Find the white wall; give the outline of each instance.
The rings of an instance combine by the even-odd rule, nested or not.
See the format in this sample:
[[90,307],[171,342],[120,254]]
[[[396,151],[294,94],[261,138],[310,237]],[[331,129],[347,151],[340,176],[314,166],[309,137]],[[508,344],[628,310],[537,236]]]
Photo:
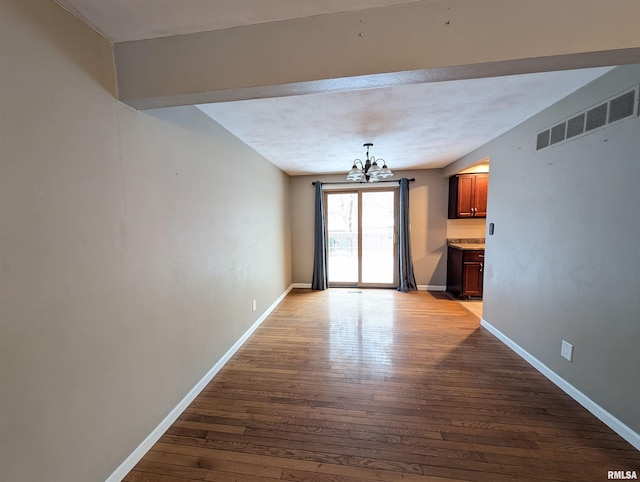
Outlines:
[[[635,432],[640,434],[640,377],[637,372],[640,365],[640,257],[638,253],[640,207],[640,117],[633,117],[571,141],[536,151],[536,132],[640,83],[640,65],[618,68],[462,159],[461,163],[488,156],[492,159],[487,223],[495,222],[495,236],[487,236],[484,302],[484,319]],[[573,363],[560,357],[560,347],[563,339],[575,345]]]
[[[288,177],[195,108],[178,108],[139,113],[115,100],[113,62],[109,43],[48,0],[0,0],[0,449],[0,481],[104,481],[291,283]],[[259,311],[251,312],[251,299],[257,299]]]

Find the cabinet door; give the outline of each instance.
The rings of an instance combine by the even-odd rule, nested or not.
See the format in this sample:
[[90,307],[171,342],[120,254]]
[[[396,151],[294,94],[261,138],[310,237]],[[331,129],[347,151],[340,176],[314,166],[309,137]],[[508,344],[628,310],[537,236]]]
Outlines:
[[473,212],[475,217],[486,217],[488,185],[488,174],[476,174],[475,179],[473,193]]
[[469,217],[473,217],[474,187],[475,181],[474,176],[463,175],[458,177],[458,187],[457,210],[457,216],[460,218]]
[[479,262],[465,262],[463,268],[463,295],[472,296],[482,296],[483,290],[482,284],[483,278],[483,263]]

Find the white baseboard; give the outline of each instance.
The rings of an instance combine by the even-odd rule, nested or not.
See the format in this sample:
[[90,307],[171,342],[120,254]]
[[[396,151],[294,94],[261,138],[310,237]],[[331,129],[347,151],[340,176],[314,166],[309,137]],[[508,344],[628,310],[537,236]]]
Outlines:
[[418,291],[446,291],[446,286],[440,285],[417,285]]
[[169,413],[162,421],[143,441],[122,463],[104,482],[120,482],[134,467],[170,427],[198,395],[230,359],[251,335],[295,286],[291,285],[285,291],[260,317],[188,393]]
[[[418,285],[417,287],[418,291],[446,291],[446,286],[440,285]],[[311,283],[293,283],[291,288],[311,289]]]
[[551,381],[614,431],[637,449],[640,450],[640,435],[580,391],[553,371],[539,360],[533,356],[504,334],[485,320],[481,319],[481,325]]
[[307,289],[311,289],[312,284],[310,283],[293,283],[290,288]]

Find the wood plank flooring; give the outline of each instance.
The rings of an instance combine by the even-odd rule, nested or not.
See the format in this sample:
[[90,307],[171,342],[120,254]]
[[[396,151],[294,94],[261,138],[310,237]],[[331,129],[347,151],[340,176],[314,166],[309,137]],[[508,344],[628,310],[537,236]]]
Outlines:
[[123,480],[130,482],[207,481],[234,482],[303,481],[307,482],[406,481],[504,481],[525,480],[606,481],[608,470],[636,470],[640,475],[640,453],[478,325],[479,318],[443,294],[422,292],[406,294],[391,290],[361,290],[335,289],[325,291],[293,290],[152,449]]

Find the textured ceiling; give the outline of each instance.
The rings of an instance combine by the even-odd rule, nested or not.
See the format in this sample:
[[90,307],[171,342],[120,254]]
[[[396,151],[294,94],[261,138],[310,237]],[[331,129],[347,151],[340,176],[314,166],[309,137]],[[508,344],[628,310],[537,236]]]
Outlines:
[[443,167],[479,147],[606,72],[609,68],[600,68],[445,82],[409,85],[359,91],[340,92],[201,105],[203,111],[273,163],[291,175],[318,173],[347,172],[356,157],[362,158],[365,151],[361,144],[374,142],[371,154],[385,159],[390,169],[433,168]]
[[[364,157],[364,142],[373,142],[372,155],[385,159],[391,169],[428,168],[444,167],[601,75],[609,69],[589,69],[436,83],[405,85],[378,89],[305,95],[202,105],[202,110],[270,161],[291,175],[318,173],[347,172],[355,157]],[[114,43],[219,29],[406,3],[413,0],[106,0],[55,0],[62,6]]]

